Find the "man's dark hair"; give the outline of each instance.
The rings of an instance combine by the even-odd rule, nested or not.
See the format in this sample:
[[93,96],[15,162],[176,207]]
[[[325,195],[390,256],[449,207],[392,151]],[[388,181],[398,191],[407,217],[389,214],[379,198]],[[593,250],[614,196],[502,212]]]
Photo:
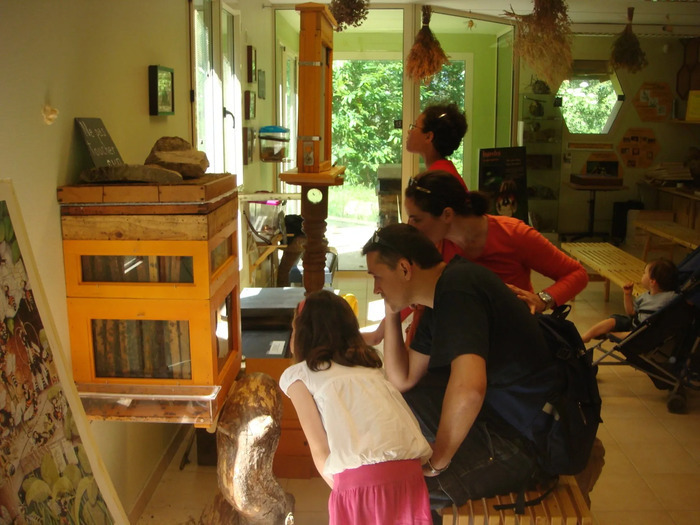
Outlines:
[[451,207],[458,216],[481,216],[488,212],[489,204],[489,198],[487,194],[479,192],[468,192],[454,176],[447,172],[440,170],[429,170],[411,179],[405,191],[405,196],[412,199],[419,209],[436,217],[440,216],[446,207]]
[[649,263],[649,274],[650,278],[655,280],[662,291],[674,291],[677,286],[678,271],[675,265],[670,259],[661,258]]
[[397,266],[399,259],[404,258],[424,269],[431,268],[443,261],[442,256],[430,239],[414,227],[407,224],[393,224],[376,231],[372,237],[364,246],[362,250],[363,255],[373,252],[378,252],[380,261],[393,269]]
[[456,104],[451,103],[449,104],[437,104],[428,106],[423,112],[424,116],[422,131],[425,133],[431,132],[434,134],[432,143],[436,150],[444,157],[451,155],[459,146],[467,130],[467,122],[464,113],[460,111]]

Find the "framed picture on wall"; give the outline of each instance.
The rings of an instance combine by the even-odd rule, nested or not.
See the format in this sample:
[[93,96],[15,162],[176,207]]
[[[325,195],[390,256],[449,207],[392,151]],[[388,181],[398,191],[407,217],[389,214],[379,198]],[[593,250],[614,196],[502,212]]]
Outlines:
[[265,73],[265,71],[261,70],[259,71],[258,72],[258,98],[262,100],[266,99]]
[[169,115],[174,115],[174,73],[173,69],[157,65],[150,65],[148,69],[149,73],[149,114],[154,116]]
[[253,128],[244,126],[242,129],[243,147],[243,164],[247,165],[252,162],[254,149],[255,133]]
[[247,82],[252,83],[256,81],[256,48],[248,44],[247,49]]
[[105,467],[70,372],[70,364],[64,360],[65,351],[61,346],[50,312],[11,181],[4,180],[0,182],[0,219],[6,230],[0,245],[3,260],[0,266],[0,285],[4,291],[2,299],[2,377],[0,381],[0,398],[2,402],[2,451],[0,455],[2,470],[2,523],[96,523],[109,525],[129,522]]
[[256,110],[256,96],[255,92],[247,89],[244,93],[244,116],[245,120],[250,120],[255,118]]

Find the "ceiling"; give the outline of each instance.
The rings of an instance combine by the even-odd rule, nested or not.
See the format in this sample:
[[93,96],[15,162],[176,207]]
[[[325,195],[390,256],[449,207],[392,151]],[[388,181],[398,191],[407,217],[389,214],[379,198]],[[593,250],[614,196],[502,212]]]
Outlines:
[[[636,0],[568,0],[569,13],[575,33],[606,33],[615,34],[622,30],[627,21],[627,7],[634,7],[633,29],[637,35],[700,36],[700,0],[672,0],[668,1]],[[490,17],[503,17],[504,11],[512,9],[518,14],[526,14],[532,12],[533,0],[428,0],[424,2],[418,2],[411,0],[390,0],[386,2],[370,1],[370,7],[384,7],[391,4],[425,4],[478,15],[486,15]],[[271,0],[272,5],[286,5],[300,3],[292,0]],[[322,4],[330,0],[321,0]]]

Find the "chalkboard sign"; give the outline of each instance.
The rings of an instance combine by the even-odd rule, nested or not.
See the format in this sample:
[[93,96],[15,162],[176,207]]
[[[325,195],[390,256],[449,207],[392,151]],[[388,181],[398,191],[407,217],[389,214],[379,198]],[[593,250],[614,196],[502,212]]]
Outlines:
[[479,189],[491,194],[492,208],[491,213],[498,215],[505,215],[518,218],[528,223],[527,183],[526,176],[526,154],[525,147],[508,147],[506,148],[492,148],[480,150],[479,167]]
[[95,167],[115,166],[124,164],[124,163],[117,149],[100,118],[75,118],[76,125],[80,130]]

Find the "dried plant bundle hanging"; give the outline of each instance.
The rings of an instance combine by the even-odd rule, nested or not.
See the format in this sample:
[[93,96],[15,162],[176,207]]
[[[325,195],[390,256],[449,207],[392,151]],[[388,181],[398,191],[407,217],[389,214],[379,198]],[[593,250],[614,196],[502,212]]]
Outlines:
[[335,31],[340,32],[350,26],[357,27],[361,25],[366,20],[368,13],[368,8],[369,0],[332,0],[329,5],[329,8],[338,25]]
[[408,75],[414,82],[428,84],[433,76],[441,70],[443,66],[449,61],[439,42],[429,28],[429,24],[432,10],[430,6],[422,6],[422,26],[417,35],[408,56],[406,63],[406,70]]
[[571,76],[573,61],[571,47],[572,36],[570,19],[568,15],[568,6],[564,0],[534,0],[533,13],[526,15],[518,15],[512,9],[503,13],[514,20],[517,28],[517,36],[514,46],[514,50],[530,67],[538,78],[542,79],[553,89],[557,90],[562,81]]
[[634,12],[634,8],[630,7],[628,10],[628,22],[622,33],[618,36],[613,44],[610,62],[613,67],[617,69],[626,69],[634,73],[639,71],[648,65],[645,53],[641,48],[639,40],[632,30],[632,21]]

